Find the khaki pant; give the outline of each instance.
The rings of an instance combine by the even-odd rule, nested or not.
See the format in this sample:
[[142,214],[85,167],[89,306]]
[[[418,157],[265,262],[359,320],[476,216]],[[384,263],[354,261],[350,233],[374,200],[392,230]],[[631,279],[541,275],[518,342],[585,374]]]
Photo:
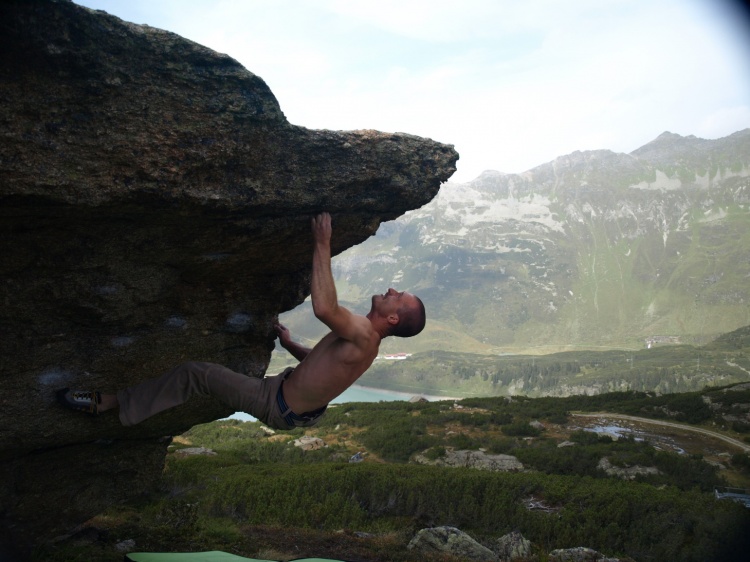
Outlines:
[[284,380],[293,372],[293,368],[288,368],[279,375],[263,378],[242,375],[218,364],[199,362],[189,362],[178,366],[160,377],[149,380],[118,392],[117,397],[120,409],[119,416],[121,423],[126,426],[134,425],[160,412],[182,404],[195,394],[213,396],[236,411],[246,412],[274,429],[287,430],[304,425],[314,425],[320,418],[303,423],[290,424],[285,417],[290,411],[281,412],[278,405],[277,395]]

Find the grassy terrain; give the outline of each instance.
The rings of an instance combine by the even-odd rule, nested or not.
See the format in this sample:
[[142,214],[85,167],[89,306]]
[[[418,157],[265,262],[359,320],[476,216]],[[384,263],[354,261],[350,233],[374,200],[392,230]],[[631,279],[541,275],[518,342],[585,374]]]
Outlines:
[[[91,521],[77,536],[53,546],[40,546],[34,560],[122,560],[114,545],[128,538],[136,542],[135,550],[156,551],[224,550],[251,557],[276,560],[315,556],[367,561],[453,560],[446,556],[416,556],[405,547],[418,529],[435,525],[456,525],[490,548],[496,538],[516,529],[531,541],[541,561],[554,548],[587,546],[611,556],[627,556],[640,562],[662,560],[737,560],[750,545],[746,530],[750,524],[750,511],[731,502],[714,500],[713,488],[730,483],[750,487],[750,457],[729,446],[724,454],[715,442],[703,446],[709,453],[675,454],[644,441],[617,439],[583,430],[571,411],[609,411],[699,424],[741,439],[750,434],[750,427],[728,423],[724,416],[750,401],[750,389],[716,388],[700,392],[657,396],[631,392],[564,398],[477,398],[463,400],[458,408],[452,402],[347,404],[331,408],[320,425],[304,433],[324,439],[326,448],[304,452],[292,443],[303,431],[269,435],[258,423],[225,420],[197,426],[175,440],[159,490],[138,502],[114,507]],[[418,457],[437,464],[455,450],[481,450],[489,454],[513,455],[523,463],[524,471],[509,473],[414,463]],[[614,467],[653,466],[659,473],[639,476],[630,482],[607,474],[597,467],[603,457]],[[188,446],[210,447],[215,456],[184,456],[179,451]],[[365,462],[353,464],[347,460],[356,452],[364,452]],[[547,509],[528,509],[531,501]]]

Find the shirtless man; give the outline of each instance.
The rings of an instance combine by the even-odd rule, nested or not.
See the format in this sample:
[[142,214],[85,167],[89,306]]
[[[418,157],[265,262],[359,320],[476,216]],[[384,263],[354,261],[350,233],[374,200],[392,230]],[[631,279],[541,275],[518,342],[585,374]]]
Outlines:
[[183,403],[194,394],[211,395],[238,411],[246,412],[274,428],[284,430],[314,425],[320,420],[329,402],[353,384],[369,367],[377,355],[382,339],[391,335],[409,337],[420,333],[425,324],[425,310],[421,300],[414,295],[389,289],[384,295],[373,295],[370,310],[366,316],[358,315],[339,305],[331,268],[331,216],[323,212],[312,219],[312,232],[314,241],[311,293],[314,315],[332,330],[314,348],[310,349],[293,342],[287,328],[279,323],[274,326],[281,345],[301,363],[295,368],[289,368],[279,375],[264,378],[248,377],[213,363],[191,362],[183,364],[162,376],[112,394],[64,389],[58,391],[58,399],[65,406],[94,415],[117,407],[122,425],[134,425],[160,412]]

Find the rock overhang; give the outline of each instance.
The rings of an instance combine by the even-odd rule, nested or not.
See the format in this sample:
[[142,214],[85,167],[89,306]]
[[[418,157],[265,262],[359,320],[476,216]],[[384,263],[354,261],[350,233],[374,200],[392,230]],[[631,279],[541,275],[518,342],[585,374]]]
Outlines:
[[[62,410],[54,401],[54,390],[65,385],[113,390],[158,374],[187,359],[216,361],[252,376],[263,376],[273,347],[273,319],[302,301],[309,292],[311,215],[331,211],[334,221],[334,255],[372,236],[380,223],[429,202],[454,171],[458,155],[451,146],[403,133],[311,130],[288,123],[267,84],[232,59],[162,30],[132,24],[63,0],[43,2],[5,2],[0,13],[10,32],[0,37],[1,115],[5,128],[0,143],[0,241],[3,307],[0,313],[0,375],[4,392],[0,446],[4,461],[3,518],[23,540],[55,531],[108,504],[105,498],[32,520],[27,508],[35,502],[13,490],[48,489],[42,465],[70,464],[58,472],[60,492],[46,491],[50,504],[67,495],[66,486],[82,477],[103,490],[106,473],[84,469],[86,454],[108,458],[104,465],[139,474],[136,488],[115,493],[111,502],[129,496],[157,478],[166,445],[158,438],[231,413],[211,399],[201,399],[132,428],[121,428],[115,415],[91,419]],[[136,469],[139,443],[147,460]]]

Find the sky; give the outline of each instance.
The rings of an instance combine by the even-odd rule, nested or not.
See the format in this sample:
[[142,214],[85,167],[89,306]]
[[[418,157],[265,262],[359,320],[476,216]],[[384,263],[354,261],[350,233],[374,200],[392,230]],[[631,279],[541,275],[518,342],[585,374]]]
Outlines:
[[451,182],[468,182],[487,170],[520,173],[574,151],[607,149],[628,154],[666,131],[714,140],[750,126],[750,16],[738,0],[389,0],[73,0],[78,4],[104,11],[128,21],[165,29],[232,57],[268,84],[290,123],[314,129],[348,130],[363,129],[409,133],[454,145],[461,156]]

